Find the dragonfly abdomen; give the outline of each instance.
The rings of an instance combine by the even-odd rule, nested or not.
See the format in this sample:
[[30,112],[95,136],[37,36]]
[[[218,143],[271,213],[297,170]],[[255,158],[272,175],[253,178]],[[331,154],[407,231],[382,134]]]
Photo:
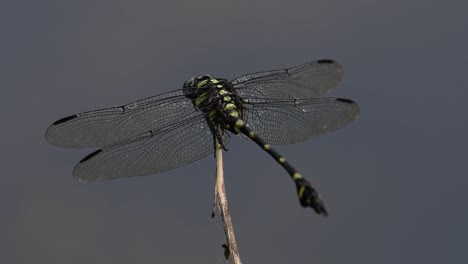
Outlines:
[[301,173],[297,170],[287,161],[285,157],[278,152],[269,144],[253,131],[249,128],[243,120],[239,118],[234,118],[230,117],[228,123],[233,126],[235,130],[240,132],[251,139],[253,141],[278,162],[288,173],[292,179],[296,183],[297,192],[300,202],[303,207],[311,207],[319,214],[327,215],[327,212],[323,203],[320,198],[318,193],[311,185],[307,180],[302,177]]

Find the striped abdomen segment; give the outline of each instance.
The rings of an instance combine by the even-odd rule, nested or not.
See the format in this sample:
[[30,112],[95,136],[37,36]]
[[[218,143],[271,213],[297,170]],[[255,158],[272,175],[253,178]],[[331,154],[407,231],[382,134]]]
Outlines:
[[303,178],[301,174],[281,155],[266,142],[253,131],[245,125],[245,123],[242,119],[236,118],[235,119],[231,119],[234,124],[233,125],[236,131],[238,131],[242,133],[251,139],[271,156],[285,169],[294,181],[296,185],[299,198],[300,202],[303,207],[312,207],[318,214],[322,214],[327,217],[327,212],[323,203],[320,198],[318,193],[311,185],[307,180]]

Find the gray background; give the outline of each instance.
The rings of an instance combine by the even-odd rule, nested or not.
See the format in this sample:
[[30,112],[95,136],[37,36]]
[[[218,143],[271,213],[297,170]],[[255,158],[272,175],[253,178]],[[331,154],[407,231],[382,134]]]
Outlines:
[[160,175],[94,183],[80,183],[71,176],[74,164],[92,150],[61,149],[48,145],[44,139],[45,129],[55,120],[74,113],[121,104],[179,88],[193,74],[209,73],[221,77],[232,78],[248,72],[286,67],[314,59],[327,58],[338,60],[344,67],[345,79],[331,95],[356,99],[362,110],[357,121],[340,130],[303,144],[281,147],[280,151],[319,188],[331,215],[325,219],[299,206],[293,185],[285,172],[254,144],[243,139],[233,139],[225,156],[227,188],[242,259],[246,263],[467,263],[467,147],[468,33],[467,5],[462,1],[372,1],[368,0],[240,1],[144,1],[103,0],[99,1],[1,1],[0,3],[0,72],[1,106],[0,263],[225,263],[220,245],[225,241],[220,218],[210,219],[215,163],[212,157]]

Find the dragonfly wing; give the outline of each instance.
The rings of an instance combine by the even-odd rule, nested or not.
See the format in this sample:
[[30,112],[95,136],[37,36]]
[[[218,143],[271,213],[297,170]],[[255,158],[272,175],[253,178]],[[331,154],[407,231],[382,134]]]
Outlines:
[[191,117],[199,113],[190,100],[184,96],[182,89],[177,91],[166,93],[141,100],[121,106],[86,112],[70,116],[59,120],[52,124],[47,130],[45,136],[48,142],[53,145],[64,147],[103,147],[138,135],[151,130],[157,130],[168,125],[173,121]]
[[247,125],[251,129],[267,142],[271,144],[290,144],[303,142],[309,139],[342,127],[354,120],[359,113],[359,108],[357,104],[351,100],[338,98],[325,97],[321,98],[277,100],[265,99],[249,99],[249,103],[243,104],[247,107],[244,116]]
[[291,68],[253,73],[239,77],[231,81],[239,95],[243,97],[276,98],[304,99],[309,98],[319,97],[325,94],[332,89],[336,87],[337,83],[342,80],[343,70],[340,64],[331,60],[319,60],[302,64]]
[[[88,181],[105,180],[133,176],[137,176],[153,174],[173,169],[198,160],[214,152],[213,137],[212,133],[203,115],[199,115],[188,120],[184,120],[173,124],[158,130],[153,130],[96,151],[83,159],[75,166],[74,173],[74,177],[82,181]],[[225,135],[225,143],[228,141],[227,135]]]

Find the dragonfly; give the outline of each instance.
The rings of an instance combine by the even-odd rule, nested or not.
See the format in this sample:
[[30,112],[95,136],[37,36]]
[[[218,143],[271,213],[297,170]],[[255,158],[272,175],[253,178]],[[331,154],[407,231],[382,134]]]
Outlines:
[[359,105],[350,99],[323,96],[336,87],[343,76],[343,69],[338,62],[327,59],[321,59],[288,68],[250,73],[231,80],[205,75],[196,76],[187,80],[181,89],[154,96],[123,105],[75,114],[58,120],[48,127],[44,137],[52,145],[68,148],[99,148],[78,162],[73,171],[74,177],[81,181],[96,181],[154,174],[174,169],[201,159],[215,152],[217,143],[226,151],[231,135],[239,135],[254,142],[274,159],[287,173],[295,183],[297,195],[301,206],[312,208],[317,214],[327,216],[327,210],[316,188],[276,150],[271,146],[299,143],[345,126],[354,120],[359,114]]

